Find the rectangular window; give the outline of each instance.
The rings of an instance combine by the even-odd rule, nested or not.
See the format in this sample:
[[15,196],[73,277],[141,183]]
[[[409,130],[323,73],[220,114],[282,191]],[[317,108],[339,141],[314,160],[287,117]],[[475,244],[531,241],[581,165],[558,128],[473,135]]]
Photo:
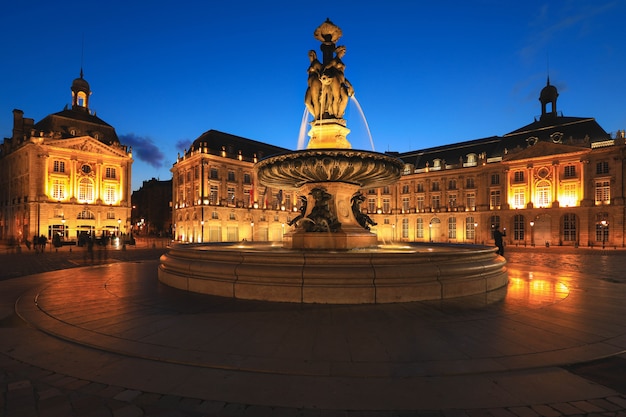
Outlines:
[[432,191],[439,191],[440,189],[439,182],[437,181],[433,181],[432,184]]
[[228,171],[227,177],[228,181],[233,182],[236,180],[235,173],[234,171]]
[[425,201],[424,196],[417,196],[416,199],[416,209],[420,212],[422,212],[424,210],[425,206]]
[[565,214],[563,217],[563,241],[576,242],[576,216],[573,214]]
[[384,198],[383,201],[383,212],[385,213],[389,213],[391,212],[391,208],[390,199],[388,198]]
[[475,193],[471,192],[468,192],[466,195],[466,204],[467,208],[471,210],[475,210],[476,206],[476,202]]
[[243,180],[244,184],[251,184],[251,175],[248,173],[244,173],[244,175]]
[[214,185],[210,185],[209,203],[212,204],[218,204],[219,200],[219,190],[218,186]]
[[105,203],[110,204],[116,203],[117,202],[117,198],[116,187],[113,185],[107,185],[105,186],[104,195],[104,199]]
[[520,240],[520,241],[525,239],[525,219],[523,215],[515,215],[514,218],[514,237],[513,235],[514,240]]
[[575,178],[576,176],[576,166],[572,165],[568,165],[564,167],[564,177],[567,178]]
[[565,206],[574,206],[578,205],[577,190],[577,184],[571,183],[566,183],[563,187],[563,194],[561,203]]
[[524,171],[515,171],[514,174],[514,182],[524,182]]
[[249,207],[251,206],[250,189],[245,189],[244,192],[244,203],[243,201],[244,207]]
[[401,237],[404,239],[408,239],[409,237],[409,219],[405,218],[403,219],[402,220],[402,226]]
[[476,188],[474,178],[467,178],[466,181],[466,188],[471,189]]
[[64,200],[65,198],[65,185],[63,181],[61,180],[53,180],[52,187],[52,198],[56,200]]
[[596,165],[596,174],[608,174],[609,172],[609,168],[608,161],[604,161],[602,162],[598,162]]
[[499,185],[500,183],[500,175],[496,173],[491,175],[491,185]]
[[596,205],[610,204],[610,183],[607,179],[602,181],[596,181],[595,188],[595,201]]
[[448,238],[451,239],[456,239],[456,218],[454,217],[452,217],[448,219]]
[[419,218],[418,218],[416,222],[416,238],[423,238],[424,236],[424,230],[423,223],[423,219]]
[[65,171],[65,163],[66,162],[62,161],[55,160],[53,164],[53,171],[55,172],[64,173]]
[[376,199],[374,198],[369,198],[368,200],[368,204],[367,209],[370,214],[376,213]]
[[494,210],[495,209],[499,209],[501,205],[501,199],[500,190],[491,190],[490,193],[490,209]]
[[524,208],[525,204],[525,189],[523,188],[515,188],[513,192],[513,208],[517,208],[519,209]]
[[227,204],[229,205],[233,205],[235,202],[235,188],[233,187],[228,187],[227,190],[227,197],[228,201]]
[[199,166],[195,166],[194,169],[194,180],[198,180],[199,178]]
[[403,197],[402,200],[402,212],[404,213],[408,213],[410,209],[410,198],[408,197]]
[[417,186],[417,192],[424,192],[424,184],[422,183],[418,183]]
[[438,195],[434,195],[431,199],[431,207],[435,209],[439,209],[441,205],[440,198],[440,196]]
[[451,208],[453,208],[457,206],[457,198],[456,194],[450,194],[448,197],[448,206]]
[[210,171],[210,178],[213,179],[219,179],[219,175],[218,170],[217,168],[211,168]]
[[471,216],[466,218],[466,239],[470,240],[474,240],[475,238],[475,222],[474,217],[471,217]]
[[111,167],[107,167],[105,170],[105,178],[110,179],[115,179],[116,177],[116,169]]
[[449,181],[448,186],[448,190],[456,190],[457,188],[457,181],[454,179],[453,179]]
[[408,184],[404,184],[402,187],[402,192],[403,194],[407,194],[410,193],[410,186]]

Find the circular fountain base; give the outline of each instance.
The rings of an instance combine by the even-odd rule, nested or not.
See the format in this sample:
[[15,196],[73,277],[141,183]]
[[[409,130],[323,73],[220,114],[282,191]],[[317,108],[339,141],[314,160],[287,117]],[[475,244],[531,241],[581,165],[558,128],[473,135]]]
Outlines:
[[495,253],[495,248],[471,245],[411,244],[344,251],[331,251],[291,250],[265,243],[217,244],[173,244],[161,258],[158,274],[159,280],[166,285],[192,292],[241,299],[302,303],[357,304],[392,303],[444,299],[484,293],[506,286],[508,280],[506,260]]

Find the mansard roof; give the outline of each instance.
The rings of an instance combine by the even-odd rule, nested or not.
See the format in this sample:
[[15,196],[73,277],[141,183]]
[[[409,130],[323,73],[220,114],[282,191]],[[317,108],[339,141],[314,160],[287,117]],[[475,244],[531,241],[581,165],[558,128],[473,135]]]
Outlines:
[[[591,143],[610,139],[610,135],[598,124],[594,118],[558,116],[539,120],[515,130],[502,136],[496,136],[403,153],[398,155],[405,163],[412,164],[418,170],[433,165],[433,161],[439,159],[449,165],[456,165],[463,161],[467,161],[467,154],[483,155],[484,159],[506,157],[509,153],[516,152],[536,145],[543,142],[567,146],[577,149],[590,148]],[[539,152],[539,147],[533,150]]]
[[222,155],[225,151],[225,156],[234,159],[238,159],[240,154],[242,160],[251,161],[255,159],[259,160],[265,157],[290,151],[288,149],[253,140],[211,129],[198,137],[192,144],[186,154],[199,150],[202,152],[217,155]]
[[52,132],[57,134],[62,138],[70,138],[88,135],[98,139],[99,141],[108,145],[119,144],[119,140],[114,128],[95,115],[81,109],[66,109],[47,116],[32,127],[36,131],[41,131],[47,133]]
[[445,145],[414,151],[398,154],[399,158],[408,164],[412,164],[416,168],[425,168],[427,165],[432,166],[433,160],[438,159],[444,161],[449,164],[455,164],[462,160],[466,162],[468,154],[473,154],[478,155],[484,152],[490,154],[499,146],[500,138],[497,136],[490,137]]

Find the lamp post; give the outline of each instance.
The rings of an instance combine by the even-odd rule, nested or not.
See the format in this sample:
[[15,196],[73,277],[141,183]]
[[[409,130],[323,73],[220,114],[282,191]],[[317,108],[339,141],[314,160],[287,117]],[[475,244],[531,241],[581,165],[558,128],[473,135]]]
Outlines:
[[602,243],[602,249],[606,248],[605,247],[606,229],[608,225],[608,222],[605,220],[603,220],[599,223],[601,223]]
[[478,224],[476,221],[474,224],[474,244],[478,243],[477,242],[477,228]]
[[534,221],[530,221],[531,233],[531,247],[534,247]]
[[203,242],[204,240],[204,220],[202,220],[201,223],[201,231],[200,242]]
[[250,222],[251,230],[251,241],[254,241],[254,222],[252,221]]
[[118,237],[120,235],[121,221],[122,220],[118,218],[117,223],[118,221],[118,226],[117,233]]
[[429,223],[429,241],[432,242],[432,223]]

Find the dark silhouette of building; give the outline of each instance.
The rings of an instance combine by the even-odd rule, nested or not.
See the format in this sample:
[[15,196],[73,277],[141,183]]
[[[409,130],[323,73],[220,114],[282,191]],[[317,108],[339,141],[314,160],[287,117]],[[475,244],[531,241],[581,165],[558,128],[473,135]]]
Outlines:
[[172,220],[172,180],[161,181],[157,179],[153,178],[144,182],[140,189],[133,192],[131,197],[132,205],[132,216],[133,232],[140,236],[153,236],[166,237],[171,236]]

